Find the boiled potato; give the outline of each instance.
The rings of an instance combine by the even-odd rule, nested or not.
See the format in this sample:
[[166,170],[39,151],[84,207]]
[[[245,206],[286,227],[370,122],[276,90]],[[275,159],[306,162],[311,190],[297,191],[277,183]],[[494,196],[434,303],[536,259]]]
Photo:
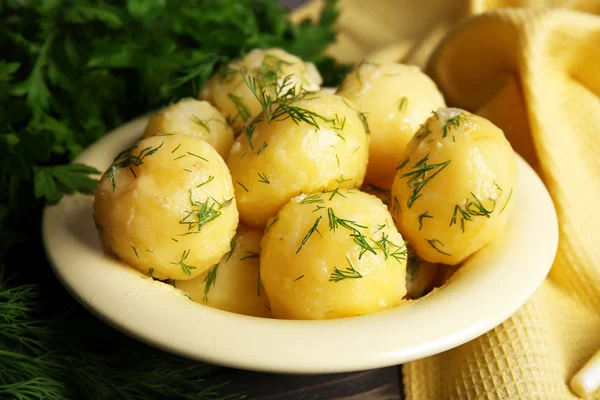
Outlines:
[[503,229],[512,211],[516,197],[517,173],[516,157],[502,131],[486,119],[456,108],[441,108],[431,116],[410,142],[401,161],[392,190],[392,212],[400,231],[415,249],[418,255],[426,261],[453,265],[459,263],[492,241]]
[[261,262],[261,276],[274,317],[288,319],[329,319],[362,315],[392,308],[401,304],[406,293],[406,248],[402,237],[395,227],[386,206],[376,197],[354,189],[337,189],[324,193],[314,193],[293,198],[270,222],[262,241]]
[[445,106],[444,98],[432,80],[417,67],[402,64],[362,62],[344,80],[336,93],[353,101],[367,116],[372,135],[366,181],[384,189],[391,189],[396,171],[396,167],[408,143],[421,124],[426,120],[432,110]]
[[238,215],[231,178],[225,163],[213,147],[201,139],[181,134],[153,136],[140,141],[134,146],[120,153],[102,177],[95,191],[94,216],[101,237],[105,245],[121,259],[144,273],[161,280],[168,279],[190,279],[201,274],[219,261],[229,248],[229,243],[234,235],[238,222]]
[[258,94],[264,92],[277,98],[275,92],[283,87],[283,93],[292,88],[313,91],[319,90],[322,82],[322,78],[313,63],[305,62],[299,58],[280,49],[273,48],[264,50],[260,49],[252,50],[243,57],[228,64],[212,77],[202,90],[199,97],[210,102],[217,107],[230,122],[236,132],[240,132],[246,123],[256,116],[262,109],[259,102],[243,79],[242,72],[248,77],[256,79]]
[[226,158],[230,149],[234,139],[232,130],[221,113],[209,103],[205,101],[201,101],[189,98],[182,100],[167,107],[152,116],[149,121],[144,133],[144,137],[147,137],[163,133],[179,133],[200,138],[212,145],[223,158]]
[[270,317],[269,305],[260,281],[259,270],[260,241],[263,235],[262,231],[253,230],[240,226],[237,236],[232,241],[230,251],[222,258],[218,264],[194,279],[176,282],[176,287],[189,295],[192,300],[218,309],[246,315],[261,317]]
[[[340,188],[358,187],[362,184],[366,169],[369,143],[368,135],[359,114],[349,102],[339,96],[318,91],[287,105],[293,107],[293,111],[273,111],[273,115],[281,115],[271,121],[263,114],[246,129],[246,133],[237,138],[232,147],[227,163],[231,171],[241,219],[246,224],[257,227],[265,226],[269,218],[273,216],[293,197],[303,193]],[[305,115],[305,120],[294,120],[291,114],[300,113]]]

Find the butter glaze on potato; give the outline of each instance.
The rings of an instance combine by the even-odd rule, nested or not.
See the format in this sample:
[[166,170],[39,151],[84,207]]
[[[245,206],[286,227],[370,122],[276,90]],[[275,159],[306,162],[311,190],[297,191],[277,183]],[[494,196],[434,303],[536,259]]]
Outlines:
[[341,189],[322,193],[316,193],[295,197],[272,219],[262,240],[261,263],[261,277],[275,318],[298,319],[328,319],[355,316],[381,311],[401,305],[406,291],[406,247],[401,235],[397,230],[385,205],[377,197],[352,189]]
[[493,240],[502,232],[513,209],[518,179],[516,157],[503,132],[488,120],[457,108],[441,108],[432,114],[410,142],[399,165],[392,190],[392,213],[400,231],[415,249],[418,255],[426,261],[451,265],[458,264]]
[[190,279],[199,275],[218,262],[227,251],[238,224],[238,215],[231,178],[225,163],[213,147],[201,139],[180,134],[176,135],[153,136],[142,140],[133,147],[122,152],[103,175],[95,192],[94,213],[97,228],[106,247],[111,250],[121,259],[145,274],[160,279]]

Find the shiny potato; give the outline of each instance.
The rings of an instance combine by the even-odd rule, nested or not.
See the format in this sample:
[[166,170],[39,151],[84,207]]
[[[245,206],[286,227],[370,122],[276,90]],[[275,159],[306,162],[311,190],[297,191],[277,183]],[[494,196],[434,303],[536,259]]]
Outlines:
[[503,230],[514,206],[518,178],[515,154],[502,131],[489,121],[463,110],[452,108],[442,108],[436,111],[419,130],[409,144],[400,163],[392,190],[392,213],[400,231],[415,249],[418,255],[429,262],[453,265],[458,264],[496,238]]
[[189,295],[192,300],[222,310],[247,315],[261,317],[270,317],[269,305],[260,281],[259,272],[260,262],[259,258],[260,252],[260,242],[263,235],[262,231],[253,230],[243,227],[239,227],[237,236],[232,240],[229,252],[223,256],[218,264],[194,279],[181,281],[176,281],[176,287]]
[[249,121],[253,118],[262,110],[261,105],[244,80],[242,72],[245,76],[255,78],[258,86],[258,93],[264,92],[275,97],[277,89],[285,86],[286,91],[292,88],[313,91],[320,90],[322,79],[313,63],[305,62],[299,58],[281,49],[273,48],[264,50],[260,49],[252,50],[243,57],[228,64],[213,76],[200,92],[199,97],[212,103],[230,122],[235,132],[239,133]]
[[[363,181],[366,169],[369,141],[367,130],[360,115],[349,102],[339,96],[318,91],[290,104],[294,111],[281,111],[281,116],[269,122],[265,114],[261,114],[259,120],[249,125],[248,133],[237,138],[229,154],[227,163],[232,175],[241,220],[251,226],[264,227],[270,217],[274,216],[289,199],[302,193],[339,188],[359,187]],[[305,120],[294,120],[291,113],[303,113]],[[275,108],[273,115],[280,113]]]
[[376,197],[354,189],[337,189],[328,192],[303,195],[293,198],[271,221],[262,240],[261,261],[261,276],[274,317],[288,319],[329,319],[362,315],[392,308],[404,303],[402,299],[406,292],[406,248],[402,237],[395,227],[390,214],[385,205]]
[[222,158],[226,158],[233,142],[233,131],[221,113],[208,102],[190,98],[184,99],[161,110],[152,116],[149,121],[144,133],[144,138],[163,133],[172,133],[183,134],[200,138],[204,140],[215,148]]
[[97,227],[105,246],[122,260],[144,273],[161,280],[170,279],[190,279],[201,274],[219,261],[229,248],[229,244],[238,224],[238,215],[231,178],[225,163],[213,147],[204,141],[194,137],[179,134],[173,135],[153,136],[139,141],[135,146],[125,150],[116,157],[113,163],[103,175],[95,191],[94,214]]
[[336,93],[353,101],[367,116],[372,135],[366,181],[384,189],[391,189],[397,166],[406,147],[419,126],[425,121],[432,111],[445,106],[444,98],[432,80],[417,67],[394,63],[383,63],[363,62],[348,74]]

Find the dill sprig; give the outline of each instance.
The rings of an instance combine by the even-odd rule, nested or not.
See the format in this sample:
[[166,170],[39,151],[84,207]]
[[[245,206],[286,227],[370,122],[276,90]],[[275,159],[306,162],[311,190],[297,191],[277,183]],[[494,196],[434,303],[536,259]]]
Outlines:
[[357,222],[337,217],[334,211],[330,206],[327,210],[329,225],[329,230],[335,232],[340,226],[352,232],[349,235],[353,240],[361,249],[359,260],[365,252],[369,252],[375,255],[377,254],[373,247],[369,244],[366,236],[361,233],[360,229],[366,229],[366,226],[358,224]]
[[160,145],[154,148],[150,146],[143,149],[136,155],[132,154],[135,149],[139,148],[139,144],[124,150],[116,156],[111,166],[107,172],[107,177],[112,185],[113,191],[116,190],[115,175],[117,168],[129,168],[135,178],[137,178],[132,166],[138,167],[143,163],[145,158],[153,155],[163,146],[164,142],[163,141]]
[[256,259],[260,258],[260,254],[256,252],[247,251],[245,256],[239,259],[242,261],[249,259]]
[[462,112],[460,113],[454,117],[447,120],[444,124],[442,128],[442,137],[445,138],[450,130],[452,129],[457,130],[460,126],[461,124],[466,122],[469,120],[467,115]]
[[196,269],[198,268],[196,267],[185,263],[185,261],[190,253],[191,249],[187,249],[189,250],[184,250],[180,260],[177,262],[170,262],[170,264],[177,265],[179,265],[187,276],[191,276],[191,270]]
[[270,184],[270,182],[265,173],[257,173],[260,179],[259,178],[258,182],[266,184]]
[[[448,164],[450,164],[451,160],[435,164],[429,164],[428,161],[429,154],[427,154],[412,167],[410,171],[401,175],[400,178],[404,178],[408,177],[407,185],[412,188],[412,192],[407,201],[407,207],[410,209],[415,201],[422,195],[421,192],[426,185],[437,175],[446,168]],[[431,175],[427,176],[429,171],[434,171]]]
[[215,209],[215,202],[210,202],[208,198],[203,202],[194,201],[192,195],[192,190],[189,190],[189,200],[191,210],[185,210],[186,215],[178,223],[182,225],[187,225],[187,231],[184,235],[199,233],[202,229],[206,225],[217,218],[222,215],[221,211]]
[[499,214],[502,214],[503,210],[504,211],[508,204],[512,196],[513,192],[513,188],[510,189],[509,195],[506,201]]
[[460,218],[460,228],[463,233],[465,230],[465,221],[472,221],[474,217],[482,217],[489,218],[495,209],[496,201],[492,200],[493,204],[492,208],[488,210],[482,203],[480,199],[472,192],[469,194],[473,197],[473,201],[466,198],[464,208],[459,205],[455,205],[452,217],[449,226],[456,224],[459,216]]
[[208,273],[203,282],[205,284],[203,298],[203,303],[207,303],[208,301],[208,296],[210,291],[212,287],[216,285],[217,274],[218,270],[219,264],[216,264],[215,266],[210,269]]
[[303,239],[299,247],[296,252],[297,255],[302,249],[308,241],[314,232],[318,233],[321,237],[323,237],[322,236],[318,229],[321,219],[322,221],[322,216],[319,216],[316,220]]
[[320,203],[324,203],[324,201],[321,193],[316,193],[308,195],[298,204],[307,204]]
[[389,235],[382,233],[382,236],[380,240],[375,242],[376,244],[382,251],[386,260],[390,256],[399,262],[406,260],[406,256],[407,252],[406,243],[401,246],[396,244],[389,240]]
[[397,107],[398,111],[405,111],[408,105],[408,98],[405,96],[404,96],[400,98],[397,103]]
[[419,227],[419,232],[422,228],[423,222],[423,219],[428,218],[433,218],[433,216],[429,215],[427,210],[425,212],[419,215],[418,217]]
[[444,251],[440,248],[440,245],[443,249],[444,245],[440,240],[436,239],[426,239],[426,240],[431,247],[438,252],[444,255],[450,256],[452,255]]
[[238,113],[234,118],[235,119],[238,115],[245,121],[249,119],[252,116],[249,107],[247,106],[242,98],[232,93],[228,93],[228,95],[229,99],[233,102],[236,108]]
[[426,125],[422,124],[416,134],[416,137],[419,139],[423,139],[425,138],[432,133],[431,129]]
[[332,282],[338,282],[347,279],[358,279],[363,277],[354,267],[348,258],[346,258],[349,265],[346,269],[342,270],[334,266],[334,270],[331,275],[329,281]]

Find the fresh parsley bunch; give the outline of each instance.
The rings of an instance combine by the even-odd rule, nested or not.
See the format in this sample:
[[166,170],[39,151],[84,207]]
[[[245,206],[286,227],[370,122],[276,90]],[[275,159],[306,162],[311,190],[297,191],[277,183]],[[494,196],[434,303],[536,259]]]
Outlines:
[[328,84],[335,84],[346,70],[324,55],[324,50],[335,38],[333,25],[338,15],[333,1],[327,4],[318,22],[295,25],[288,21],[286,11],[274,0],[134,0],[121,1],[78,0],[1,0],[0,5],[0,398],[33,399],[128,399],[169,398],[220,399],[212,384],[201,383],[211,367],[164,354],[129,339],[106,326],[75,305],[51,274],[40,241],[40,219],[43,205],[57,203],[65,193],[93,191],[99,171],[87,166],[70,163],[78,153],[112,129],[131,119],[186,96],[196,96],[201,86],[220,65],[254,48],[280,47],[307,60],[316,63]]

